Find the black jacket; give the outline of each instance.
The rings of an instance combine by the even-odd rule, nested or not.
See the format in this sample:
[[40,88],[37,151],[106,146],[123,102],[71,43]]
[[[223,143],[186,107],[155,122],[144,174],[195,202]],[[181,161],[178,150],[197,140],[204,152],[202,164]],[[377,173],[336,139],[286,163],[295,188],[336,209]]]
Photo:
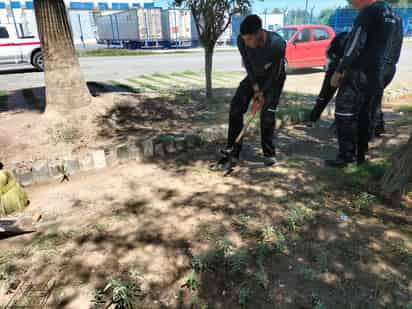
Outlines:
[[394,13],[388,4],[383,1],[378,1],[361,10],[356,19],[345,49],[345,53],[343,58],[337,69],[340,74],[349,70],[360,70],[371,73],[381,75],[381,71],[387,57],[388,52],[392,42],[391,38],[396,20]]

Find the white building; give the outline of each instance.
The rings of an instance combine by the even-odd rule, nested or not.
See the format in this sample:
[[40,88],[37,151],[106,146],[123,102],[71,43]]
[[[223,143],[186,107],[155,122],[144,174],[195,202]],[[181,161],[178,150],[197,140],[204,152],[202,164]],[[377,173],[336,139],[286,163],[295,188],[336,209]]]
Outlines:
[[[96,38],[97,34],[95,22],[93,14],[97,11],[106,14],[131,8],[144,7],[149,8],[155,6],[154,0],[64,0],[68,9],[68,14],[73,32],[74,41],[76,45],[92,44],[96,44]],[[0,24],[16,24],[20,36],[37,36],[37,30],[33,8],[33,0],[0,0]]]
[[[79,9],[90,10],[99,8],[101,10],[122,10],[131,8],[136,7],[152,7],[155,5],[154,0],[65,0],[66,5],[70,9]],[[0,0],[0,9],[4,9],[9,6],[14,9],[26,8],[31,9],[33,8],[33,0]]]

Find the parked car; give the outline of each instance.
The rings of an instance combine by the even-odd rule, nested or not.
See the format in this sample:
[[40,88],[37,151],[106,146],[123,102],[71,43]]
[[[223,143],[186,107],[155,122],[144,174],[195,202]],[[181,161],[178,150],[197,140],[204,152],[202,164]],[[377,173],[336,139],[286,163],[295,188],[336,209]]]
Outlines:
[[325,67],[327,59],[326,52],[329,45],[335,35],[334,31],[331,27],[322,25],[294,25],[281,28],[277,31],[287,42],[286,55],[287,70],[315,67]]
[[0,67],[3,66],[21,64],[30,64],[38,70],[43,70],[43,58],[39,39],[33,36],[21,36],[17,34],[16,27],[14,24],[0,24]]

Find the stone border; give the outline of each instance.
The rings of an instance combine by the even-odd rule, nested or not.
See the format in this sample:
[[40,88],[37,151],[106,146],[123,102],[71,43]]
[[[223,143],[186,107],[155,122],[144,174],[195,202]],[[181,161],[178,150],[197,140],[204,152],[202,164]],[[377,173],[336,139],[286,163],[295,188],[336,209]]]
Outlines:
[[141,139],[134,143],[130,143],[119,145],[109,148],[95,150],[79,156],[73,155],[53,160],[40,160],[33,162],[31,166],[19,167],[12,169],[13,173],[22,186],[26,187],[31,185],[53,180],[62,180],[65,175],[73,175],[82,172],[101,169],[114,166],[118,164],[133,160],[140,161],[149,161],[158,158],[162,158],[169,154],[174,154],[198,147],[202,144],[202,140],[199,135],[193,134],[183,134],[179,135],[165,134],[145,139]]

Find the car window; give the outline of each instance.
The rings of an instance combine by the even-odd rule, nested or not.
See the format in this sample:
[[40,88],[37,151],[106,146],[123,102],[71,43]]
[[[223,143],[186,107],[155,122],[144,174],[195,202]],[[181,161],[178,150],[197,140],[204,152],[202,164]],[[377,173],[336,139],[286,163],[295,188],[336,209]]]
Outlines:
[[314,40],[317,41],[327,40],[329,39],[329,35],[328,31],[324,29],[317,28],[315,29],[314,30]]
[[7,29],[4,27],[0,27],[0,39],[9,38],[9,35]]
[[310,29],[305,29],[301,31],[297,34],[297,35],[295,39],[295,43],[305,43],[310,41]]
[[296,33],[297,29],[295,28],[280,28],[282,29],[278,29],[277,32],[285,41],[289,41],[294,34]]

